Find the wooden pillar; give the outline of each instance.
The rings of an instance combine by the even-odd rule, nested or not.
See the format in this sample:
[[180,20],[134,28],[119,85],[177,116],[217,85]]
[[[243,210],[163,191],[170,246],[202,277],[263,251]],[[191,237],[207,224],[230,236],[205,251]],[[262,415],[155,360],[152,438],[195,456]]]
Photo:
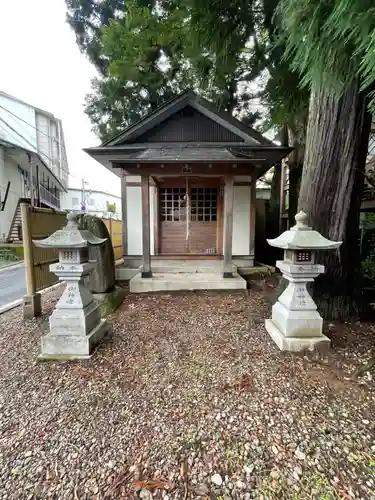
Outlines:
[[24,255],[26,290],[26,294],[23,299],[24,309],[23,308],[24,318],[32,318],[41,315],[41,294],[36,291],[36,285],[35,264],[34,251],[32,239],[31,214],[31,210],[28,203],[21,203],[20,207],[22,226],[22,232]]
[[249,254],[254,257],[255,253],[255,236],[256,214],[256,175],[253,173],[250,188],[250,243]]
[[152,278],[151,264],[150,247],[150,190],[149,175],[145,174],[142,174],[141,179],[141,192],[142,214],[142,247],[143,257],[142,278]]
[[284,229],[283,228],[284,224],[283,223],[283,217],[286,210],[285,205],[285,195],[286,173],[287,165],[283,159],[280,163],[281,174],[280,189],[280,200],[279,221],[279,231],[280,235],[282,233]]
[[122,255],[124,256],[128,255],[128,231],[127,208],[127,188],[126,177],[123,171],[121,179],[121,198],[122,220]]
[[224,278],[233,278],[232,263],[232,249],[233,227],[233,207],[234,189],[234,185],[233,176],[225,176],[224,199],[224,259],[223,274]]

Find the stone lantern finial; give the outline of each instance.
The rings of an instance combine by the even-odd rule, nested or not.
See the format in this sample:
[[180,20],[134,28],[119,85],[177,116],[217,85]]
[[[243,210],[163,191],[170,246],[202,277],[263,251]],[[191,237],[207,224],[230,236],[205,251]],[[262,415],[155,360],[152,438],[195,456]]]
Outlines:
[[296,214],[295,217],[296,225],[291,229],[296,230],[303,230],[310,229],[307,223],[308,219],[308,215],[303,211],[302,210]]
[[96,302],[85,284],[85,278],[95,266],[95,262],[88,261],[88,245],[102,245],[106,239],[96,237],[89,231],[79,228],[79,222],[80,212],[72,212],[67,214],[67,225],[43,240],[35,240],[34,244],[39,247],[59,250],[59,262],[50,265],[50,271],[54,272],[61,281],[66,281],[66,287],[49,320],[50,332],[42,338],[41,354],[40,359],[69,359],[86,358],[90,356],[94,346],[101,340],[108,330],[108,325],[105,319],[101,319],[100,307]]
[[323,320],[317,311],[317,307],[307,289],[307,284],[314,281],[317,276],[324,272],[324,266],[315,264],[315,251],[321,250],[337,249],[343,243],[326,239],[318,232],[309,227],[307,223],[308,218],[306,212],[300,211],[295,217],[296,225],[273,240],[267,240],[270,245],[284,250],[284,260],[276,262],[276,266],[280,269],[283,275],[289,282],[288,286],[278,299],[272,309],[272,319],[266,319],[266,329],[281,350],[300,351],[324,343],[329,344],[329,339],[322,334]]

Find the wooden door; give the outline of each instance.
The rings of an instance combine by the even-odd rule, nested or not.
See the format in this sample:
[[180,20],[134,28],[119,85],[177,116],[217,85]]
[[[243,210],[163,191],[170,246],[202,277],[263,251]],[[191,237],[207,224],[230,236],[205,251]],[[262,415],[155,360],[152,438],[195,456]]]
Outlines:
[[192,187],[190,190],[190,198],[191,202],[189,236],[189,243],[190,253],[197,254],[218,254],[217,235],[218,230],[217,219],[218,187]]
[[159,193],[160,219],[160,254],[183,254],[188,253],[188,249],[187,226],[186,222],[187,216],[187,195],[186,187],[171,187],[167,188],[160,188]]
[[160,188],[159,193],[160,227],[160,254],[176,254],[213,255],[218,254],[218,197],[219,191],[218,187],[210,187],[204,186],[204,179],[192,181],[186,178],[185,186]]

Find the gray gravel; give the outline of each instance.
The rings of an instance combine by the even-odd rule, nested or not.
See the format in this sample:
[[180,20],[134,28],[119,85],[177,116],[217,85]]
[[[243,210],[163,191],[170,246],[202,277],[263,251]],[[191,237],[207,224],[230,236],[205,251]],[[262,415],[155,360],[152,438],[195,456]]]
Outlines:
[[327,355],[317,353],[299,356],[280,353],[268,337],[263,325],[268,313],[263,291],[253,291],[249,293],[128,296],[118,312],[110,318],[113,324],[112,335],[100,347],[91,360],[71,363],[35,363],[40,337],[47,324],[48,317],[59,291],[43,295],[45,316],[24,324],[19,308],[0,317],[0,499],[91,499],[117,498],[212,499],[220,500],[261,498],[322,499],[375,498],[374,386],[371,375],[356,376],[357,368],[371,357],[373,325],[327,326],[326,330],[334,339],[334,349]]

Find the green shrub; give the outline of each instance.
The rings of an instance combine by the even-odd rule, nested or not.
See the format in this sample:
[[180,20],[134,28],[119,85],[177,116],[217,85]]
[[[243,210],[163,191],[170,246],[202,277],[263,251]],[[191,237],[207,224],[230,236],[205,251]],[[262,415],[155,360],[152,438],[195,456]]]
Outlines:
[[375,281],[375,261],[373,260],[368,259],[363,261],[362,262],[362,268],[364,277],[371,280]]
[[23,248],[21,247],[0,247],[0,260],[5,261],[15,262],[23,259]]

